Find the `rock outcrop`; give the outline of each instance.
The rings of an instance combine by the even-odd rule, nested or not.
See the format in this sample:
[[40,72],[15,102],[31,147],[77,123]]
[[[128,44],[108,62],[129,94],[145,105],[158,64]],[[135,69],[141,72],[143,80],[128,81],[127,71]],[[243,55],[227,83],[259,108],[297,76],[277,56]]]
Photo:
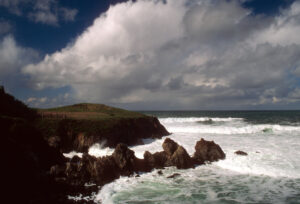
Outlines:
[[248,154],[246,152],[239,150],[235,152],[235,154],[243,156],[247,156]]
[[118,144],[115,149],[115,150],[111,156],[106,156],[97,158],[84,153],[81,159],[78,157],[74,157],[63,166],[57,166],[52,167],[51,172],[52,176],[57,180],[64,181],[70,186],[70,189],[78,189],[82,190],[83,183],[92,182],[100,186],[110,182],[122,176],[129,176],[139,172],[148,172],[156,168],[162,168],[170,166],[175,166],[180,169],[192,168],[196,165],[202,164],[206,161],[216,161],[219,159],[224,159],[225,155],[219,146],[213,142],[203,140],[197,141],[195,157],[191,158],[185,149],[172,140],[168,138],[166,138],[162,146],[164,151],[158,152],[152,154],[147,151],[144,154],[144,159],[135,158],[134,152],[128,148],[125,144]]
[[44,134],[49,144],[60,148],[62,152],[78,151],[79,152],[87,152],[92,145],[96,143],[104,143],[107,147],[115,148],[119,143],[123,143],[127,145],[132,145],[143,144],[142,139],[151,138],[160,138],[170,134],[156,117],[142,116],[143,117],[129,118],[121,118],[102,120],[74,119],[46,119],[37,121],[37,125]]
[[203,163],[207,161],[210,162],[216,161],[221,159],[225,159],[225,154],[219,145],[214,143],[214,141],[207,141],[202,138],[201,140],[196,143],[194,156],[193,157],[194,162],[198,164],[205,164]]

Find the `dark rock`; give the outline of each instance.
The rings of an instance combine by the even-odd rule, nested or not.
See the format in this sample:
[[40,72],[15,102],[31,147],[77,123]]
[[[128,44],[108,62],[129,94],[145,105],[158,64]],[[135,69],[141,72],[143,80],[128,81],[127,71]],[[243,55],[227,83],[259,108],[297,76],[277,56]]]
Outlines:
[[78,156],[76,155],[72,157],[70,161],[72,163],[77,163],[81,161],[81,158]]
[[243,156],[247,156],[248,154],[246,152],[239,150],[235,152],[235,154]]
[[[44,132],[44,136],[49,142],[49,144],[60,147],[62,152],[78,151],[79,152],[87,152],[92,145],[96,143],[101,143],[105,140],[105,146],[115,148],[119,143],[123,143],[127,145],[134,145],[143,144],[142,139],[151,138],[161,138],[170,134],[160,122],[157,118],[148,116],[137,118],[125,118],[109,120],[86,120],[66,119],[54,120],[54,122],[49,122],[49,119],[41,120],[39,121],[40,125],[38,127]],[[47,132],[50,127],[53,131],[49,133]],[[59,136],[59,139],[55,138]],[[107,128],[100,128],[105,127]]]
[[152,170],[154,168],[162,168],[164,167],[166,162],[168,158],[166,152],[157,152],[153,154],[149,153],[151,152],[146,151],[144,154],[144,158],[145,162],[150,170]]
[[185,169],[193,167],[193,163],[191,158],[184,148],[182,146],[178,146],[178,147],[169,160],[171,165],[174,166],[175,166],[179,169]]
[[48,137],[48,142],[49,146],[56,148],[60,148],[60,138],[57,136],[53,136],[49,138]]
[[166,177],[169,178],[174,178],[180,176],[180,174],[178,173],[174,173],[173,175]]
[[120,177],[120,175],[128,176],[133,174],[133,171],[131,171],[128,169],[120,169],[118,164],[116,163],[114,158],[111,156],[108,156],[99,158],[96,162],[95,162],[92,176],[97,184],[102,186],[103,185],[113,181],[114,180]]
[[163,149],[167,154],[168,156],[172,156],[173,154],[177,149],[179,145],[175,142],[169,138],[166,138],[163,144],[162,145]]
[[[118,144],[111,156],[101,157],[97,158],[84,153],[81,159],[78,157],[74,157],[62,167],[56,166],[52,167],[50,171],[52,175],[56,175],[56,181],[66,185],[67,192],[81,192],[84,183],[91,182],[95,183],[99,186],[102,186],[122,176],[133,176],[134,173],[151,171],[155,168],[163,168],[169,166],[175,166],[181,169],[190,168],[194,166],[194,160],[198,159],[204,163],[214,161],[221,158],[225,158],[225,155],[218,145],[213,142],[209,142],[204,140],[198,141],[196,147],[195,157],[191,158],[185,149],[172,140],[167,138],[162,146],[165,151],[157,152],[153,154],[147,151],[144,154],[144,159],[140,159],[136,158],[133,151],[128,148],[125,144]],[[181,174],[175,173],[172,175],[166,178],[175,178]],[[164,173],[161,170],[157,172],[160,176]]]
[[193,167],[193,163],[191,158],[184,148],[169,138],[166,138],[162,146],[167,157],[164,163],[164,166],[175,166],[180,169],[184,169]]
[[193,159],[196,164],[202,164],[207,161],[211,162],[220,160],[221,159],[225,159],[225,154],[218,144],[215,144],[214,141],[207,141],[202,138],[201,140],[196,143],[195,150],[196,150],[194,154]]
[[128,148],[125,144],[118,144],[112,156],[116,164],[121,171],[123,175],[130,175],[134,170],[134,166],[136,158],[133,151]]

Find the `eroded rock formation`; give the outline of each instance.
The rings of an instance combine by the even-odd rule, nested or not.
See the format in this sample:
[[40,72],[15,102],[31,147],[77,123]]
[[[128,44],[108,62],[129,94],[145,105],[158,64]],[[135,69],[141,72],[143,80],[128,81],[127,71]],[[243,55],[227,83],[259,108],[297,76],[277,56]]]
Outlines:
[[207,141],[202,138],[201,140],[196,143],[194,156],[193,157],[194,162],[198,164],[202,164],[207,161],[211,162],[216,161],[217,161],[220,159],[225,159],[225,153],[224,153],[219,145],[214,143],[214,141]]
[[162,145],[163,151],[151,154],[148,150],[144,154],[144,159],[135,158],[134,152],[128,148],[125,144],[118,144],[115,149],[114,153],[110,156],[106,156],[98,158],[89,155],[85,153],[82,158],[74,157],[68,162],[65,165],[61,166],[56,165],[51,168],[51,173],[54,178],[59,181],[65,181],[73,189],[78,189],[82,190],[82,186],[88,182],[96,183],[99,187],[114,180],[122,176],[129,176],[139,172],[148,172],[156,168],[161,168],[171,166],[175,166],[181,169],[191,168],[197,165],[203,164],[207,161],[215,161],[225,158],[225,154],[219,146],[212,141],[207,141],[203,139],[197,142],[195,147],[196,151],[193,157],[190,157],[186,150],[171,139],[167,138]]

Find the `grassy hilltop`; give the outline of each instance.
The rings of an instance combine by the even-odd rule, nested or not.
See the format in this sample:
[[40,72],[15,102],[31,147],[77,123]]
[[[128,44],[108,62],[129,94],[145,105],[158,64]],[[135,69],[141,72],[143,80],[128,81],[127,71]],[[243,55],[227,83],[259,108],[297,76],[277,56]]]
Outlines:
[[41,116],[43,116],[47,118],[55,118],[59,119],[60,118],[83,119],[87,119],[98,120],[107,119],[130,118],[137,118],[146,117],[146,116],[140,113],[125,110],[108,106],[102,104],[80,103],[82,104],[78,104],[67,106],[48,109],[39,109],[38,112]]
[[119,143],[124,143],[128,145],[134,145],[142,143],[141,139],[146,138],[161,138],[161,137],[169,134],[165,128],[160,124],[157,118],[145,115],[137,112],[129,111],[100,104],[81,103],[69,106],[47,109],[39,109],[38,112],[39,118],[36,123],[36,125],[43,134],[45,139],[49,141],[58,140],[60,148],[65,152],[73,150],[80,151],[87,151],[89,147],[95,143],[99,143],[105,141],[106,145],[110,147],[114,147]]

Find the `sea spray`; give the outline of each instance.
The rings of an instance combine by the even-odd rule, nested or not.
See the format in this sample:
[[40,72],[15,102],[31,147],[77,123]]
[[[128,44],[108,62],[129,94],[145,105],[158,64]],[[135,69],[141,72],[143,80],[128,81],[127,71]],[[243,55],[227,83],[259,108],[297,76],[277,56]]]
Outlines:
[[[225,114],[233,116],[225,118],[215,116],[221,113],[216,112],[213,117],[204,117],[196,112],[190,117],[173,117],[177,114],[172,112],[170,117],[160,118],[160,122],[173,134],[169,137],[185,148],[189,154],[193,155],[195,142],[202,138],[213,140],[220,145],[226,154],[225,160],[187,170],[178,170],[174,168],[169,168],[162,170],[162,175],[157,174],[157,170],[143,174],[135,178],[121,178],[109,184],[105,185],[97,195],[96,202],[111,203],[227,203],[300,203],[300,132],[299,121],[288,121],[288,117],[284,118],[286,124],[272,122],[266,123],[259,123],[259,121],[269,121],[271,120],[254,115],[250,117],[243,117],[245,113],[238,114],[234,112]],[[155,140],[144,145],[131,147],[140,158],[146,150],[151,152],[162,151],[161,145],[164,139]],[[233,153],[240,149],[248,153],[248,156],[240,157]],[[170,179],[166,177],[178,172],[180,176]],[[282,116],[277,116],[278,112],[273,112],[276,121]],[[200,123],[198,122],[212,119],[212,123]],[[263,131],[267,128],[273,130],[269,132]],[[269,117],[270,114],[263,113]]]

